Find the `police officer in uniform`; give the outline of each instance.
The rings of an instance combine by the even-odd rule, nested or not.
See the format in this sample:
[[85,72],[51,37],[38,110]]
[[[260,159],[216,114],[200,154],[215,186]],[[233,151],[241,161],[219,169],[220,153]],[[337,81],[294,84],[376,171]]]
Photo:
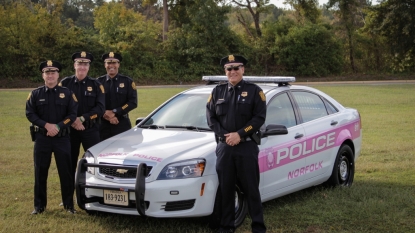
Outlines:
[[105,105],[106,109],[101,126],[100,132],[101,140],[104,140],[113,136],[131,129],[131,122],[128,113],[137,107],[137,92],[135,83],[131,78],[118,73],[118,71],[122,58],[121,54],[110,52],[102,55],[102,60],[104,61],[107,74],[99,77],[98,80],[103,84],[105,91]]
[[39,68],[46,84],[34,90],[29,95],[26,104],[26,116],[32,124],[31,131],[34,135],[34,168],[35,174],[34,197],[34,209],[32,214],[40,214],[45,211],[47,204],[47,186],[48,170],[50,166],[52,153],[54,154],[60,180],[62,201],[65,209],[70,213],[74,214],[73,192],[74,188],[73,175],[71,171],[71,151],[69,133],[70,126],[75,121],[77,112],[78,104],[75,95],[67,88],[58,86],[59,73],[62,67],[60,63],[56,61],[49,60],[41,63]]
[[70,133],[71,145],[72,169],[72,175],[74,178],[81,145],[85,151],[100,141],[99,128],[99,122],[105,111],[105,95],[103,86],[95,78],[87,77],[90,65],[94,58],[92,54],[84,51],[80,52],[77,52],[72,55],[72,59],[74,62],[75,75],[65,77],[58,85],[66,87],[73,92],[78,100],[77,118],[72,124],[71,135]]
[[208,100],[207,107],[207,119],[209,127],[215,132],[215,136],[218,142],[216,150],[217,159],[216,162],[216,169],[219,181],[218,196],[221,197],[220,205],[221,209],[221,216],[219,232],[235,232],[235,185],[239,184],[247,199],[249,213],[252,220],[252,232],[265,232],[266,228],[264,223],[261,199],[259,189],[259,182],[260,176],[259,172],[258,159],[259,147],[258,149],[259,137],[255,134],[265,122],[266,112],[266,101],[265,96],[261,88],[254,84],[243,80],[244,66],[248,61],[242,56],[236,55],[230,55],[221,59],[220,65],[224,67],[228,82],[224,84],[217,85],[213,90]]

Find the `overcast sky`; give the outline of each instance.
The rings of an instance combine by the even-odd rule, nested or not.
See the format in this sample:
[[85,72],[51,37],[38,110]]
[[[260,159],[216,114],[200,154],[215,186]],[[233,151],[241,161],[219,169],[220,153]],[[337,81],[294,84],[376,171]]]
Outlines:
[[[283,4],[284,0],[270,0],[270,3],[276,5],[277,7],[284,8],[288,8],[289,5],[285,5]],[[321,5],[325,4],[329,1],[327,0],[318,0],[320,6]]]

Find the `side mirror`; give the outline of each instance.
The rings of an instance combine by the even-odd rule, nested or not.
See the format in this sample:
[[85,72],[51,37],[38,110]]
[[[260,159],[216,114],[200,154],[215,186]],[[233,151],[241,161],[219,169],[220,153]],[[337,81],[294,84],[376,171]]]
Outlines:
[[140,123],[143,119],[146,119],[144,117],[140,117],[136,119],[135,124],[136,125]]
[[270,124],[266,126],[265,132],[262,132],[262,137],[264,137],[272,135],[281,135],[288,134],[288,131],[286,127],[287,126],[281,125]]

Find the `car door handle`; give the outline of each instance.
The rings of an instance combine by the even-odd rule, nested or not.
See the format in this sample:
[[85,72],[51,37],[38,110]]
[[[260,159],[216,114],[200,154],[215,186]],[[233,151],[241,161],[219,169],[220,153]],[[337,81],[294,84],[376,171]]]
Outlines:
[[332,120],[331,125],[337,125],[339,123],[337,121],[333,121]]
[[298,132],[295,136],[295,140],[296,139],[300,138],[304,136],[303,134],[298,134]]

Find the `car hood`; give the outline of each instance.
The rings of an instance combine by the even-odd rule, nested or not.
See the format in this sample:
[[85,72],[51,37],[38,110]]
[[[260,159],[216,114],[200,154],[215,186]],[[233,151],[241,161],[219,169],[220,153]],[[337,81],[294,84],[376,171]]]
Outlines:
[[129,165],[135,165],[139,163],[144,162],[148,165],[154,166],[159,163],[163,163],[200,157],[210,153],[214,152],[216,145],[213,132],[200,132],[178,129],[179,130],[167,129],[144,129],[136,127],[132,129],[104,141],[88,149],[94,156],[97,163],[107,163]]

